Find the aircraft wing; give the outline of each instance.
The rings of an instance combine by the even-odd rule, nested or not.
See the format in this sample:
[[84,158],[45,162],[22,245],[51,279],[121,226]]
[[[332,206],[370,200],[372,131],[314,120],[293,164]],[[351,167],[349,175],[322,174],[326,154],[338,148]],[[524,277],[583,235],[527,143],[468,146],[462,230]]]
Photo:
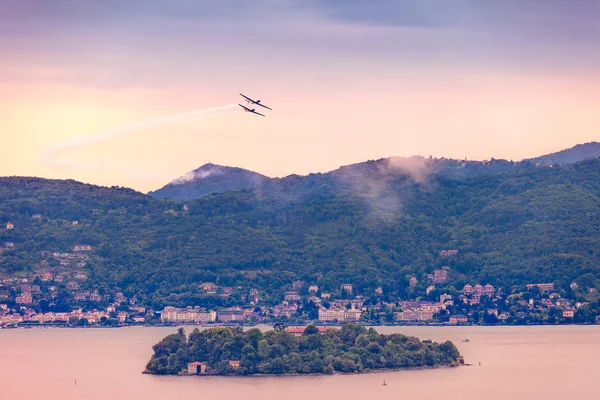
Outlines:
[[260,103],[255,103],[258,105],[267,109],[272,110],[271,108]]
[[251,112],[264,117],[266,116],[262,114],[255,111],[251,111]]
[[246,107],[241,104],[237,104],[245,110],[250,112],[251,111],[250,109]]
[[252,99],[240,93],[239,92],[240,96],[241,96],[247,100],[253,103],[254,103],[256,102]]

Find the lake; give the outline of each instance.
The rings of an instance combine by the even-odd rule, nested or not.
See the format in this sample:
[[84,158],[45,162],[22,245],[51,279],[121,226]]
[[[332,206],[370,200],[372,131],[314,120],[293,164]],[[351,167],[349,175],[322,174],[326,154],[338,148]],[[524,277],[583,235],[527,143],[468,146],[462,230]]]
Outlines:
[[173,327],[138,327],[111,329],[76,329],[44,328],[0,330],[0,399],[68,400],[72,399],[151,400],[208,398],[256,400],[275,399],[296,400],[319,399],[464,399],[482,397],[486,400],[527,399],[594,399],[599,395],[598,363],[600,359],[600,326],[534,326],[530,327],[384,327],[376,328],[382,333],[398,332],[436,341],[451,340],[456,344],[467,362],[474,365],[468,367],[386,372],[357,375],[279,377],[242,377],[154,376],[141,374],[152,352],[151,346],[167,334],[176,331]]

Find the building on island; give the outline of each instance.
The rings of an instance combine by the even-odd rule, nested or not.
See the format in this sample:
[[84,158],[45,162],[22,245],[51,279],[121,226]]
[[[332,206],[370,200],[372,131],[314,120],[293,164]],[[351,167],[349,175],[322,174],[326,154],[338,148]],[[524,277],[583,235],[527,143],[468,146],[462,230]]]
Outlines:
[[190,375],[201,375],[206,374],[207,365],[205,363],[201,362],[192,362],[188,364],[188,368],[187,368],[189,376]]

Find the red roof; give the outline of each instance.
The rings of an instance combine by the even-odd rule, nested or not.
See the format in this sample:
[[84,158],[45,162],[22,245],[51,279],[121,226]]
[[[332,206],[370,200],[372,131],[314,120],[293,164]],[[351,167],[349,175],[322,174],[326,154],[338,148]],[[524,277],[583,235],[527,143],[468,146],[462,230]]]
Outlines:
[[189,363],[188,365],[192,365],[196,366],[205,365],[205,363],[201,362],[191,362],[193,363]]

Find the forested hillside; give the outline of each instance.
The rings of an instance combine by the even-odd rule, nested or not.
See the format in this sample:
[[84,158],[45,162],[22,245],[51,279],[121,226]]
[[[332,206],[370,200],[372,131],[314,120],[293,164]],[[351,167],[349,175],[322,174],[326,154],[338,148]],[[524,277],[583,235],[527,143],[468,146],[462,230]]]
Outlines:
[[[15,275],[53,265],[43,257],[41,251],[71,251],[74,245],[89,244],[93,249],[85,268],[89,277],[86,286],[103,290],[117,288],[147,304],[202,304],[226,301],[219,298],[206,298],[198,287],[201,282],[214,282],[220,285],[262,288],[266,302],[280,300],[291,283],[299,279],[317,284],[324,290],[339,288],[340,283],[353,283],[356,293],[371,293],[380,286],[388,298],[406,298],[411,275],[426,283],[425,275],[442,266],[451,267],[447,291],[469,283],[488,283],[505,288],[532,282],[553,282],[564,289],[575,280],[581,288],[600,288],[600,160],[595,159],[568,166],[536,167],[528,164],[509,168],[510,172],[456,176],[419,162],[405,163],[387,159],[344,167],[330,173],[269,180],[253,188],[213,195],[185,203],[155,198],[124,188],[103,188],[75,182],[13,177],[0,179],[0,243],[12,243],[0,253],[0,275]],[[450,258],[439,255],[442,249],[455,249],[459,252]],[[5,229],[8,222],[15,228]]]

